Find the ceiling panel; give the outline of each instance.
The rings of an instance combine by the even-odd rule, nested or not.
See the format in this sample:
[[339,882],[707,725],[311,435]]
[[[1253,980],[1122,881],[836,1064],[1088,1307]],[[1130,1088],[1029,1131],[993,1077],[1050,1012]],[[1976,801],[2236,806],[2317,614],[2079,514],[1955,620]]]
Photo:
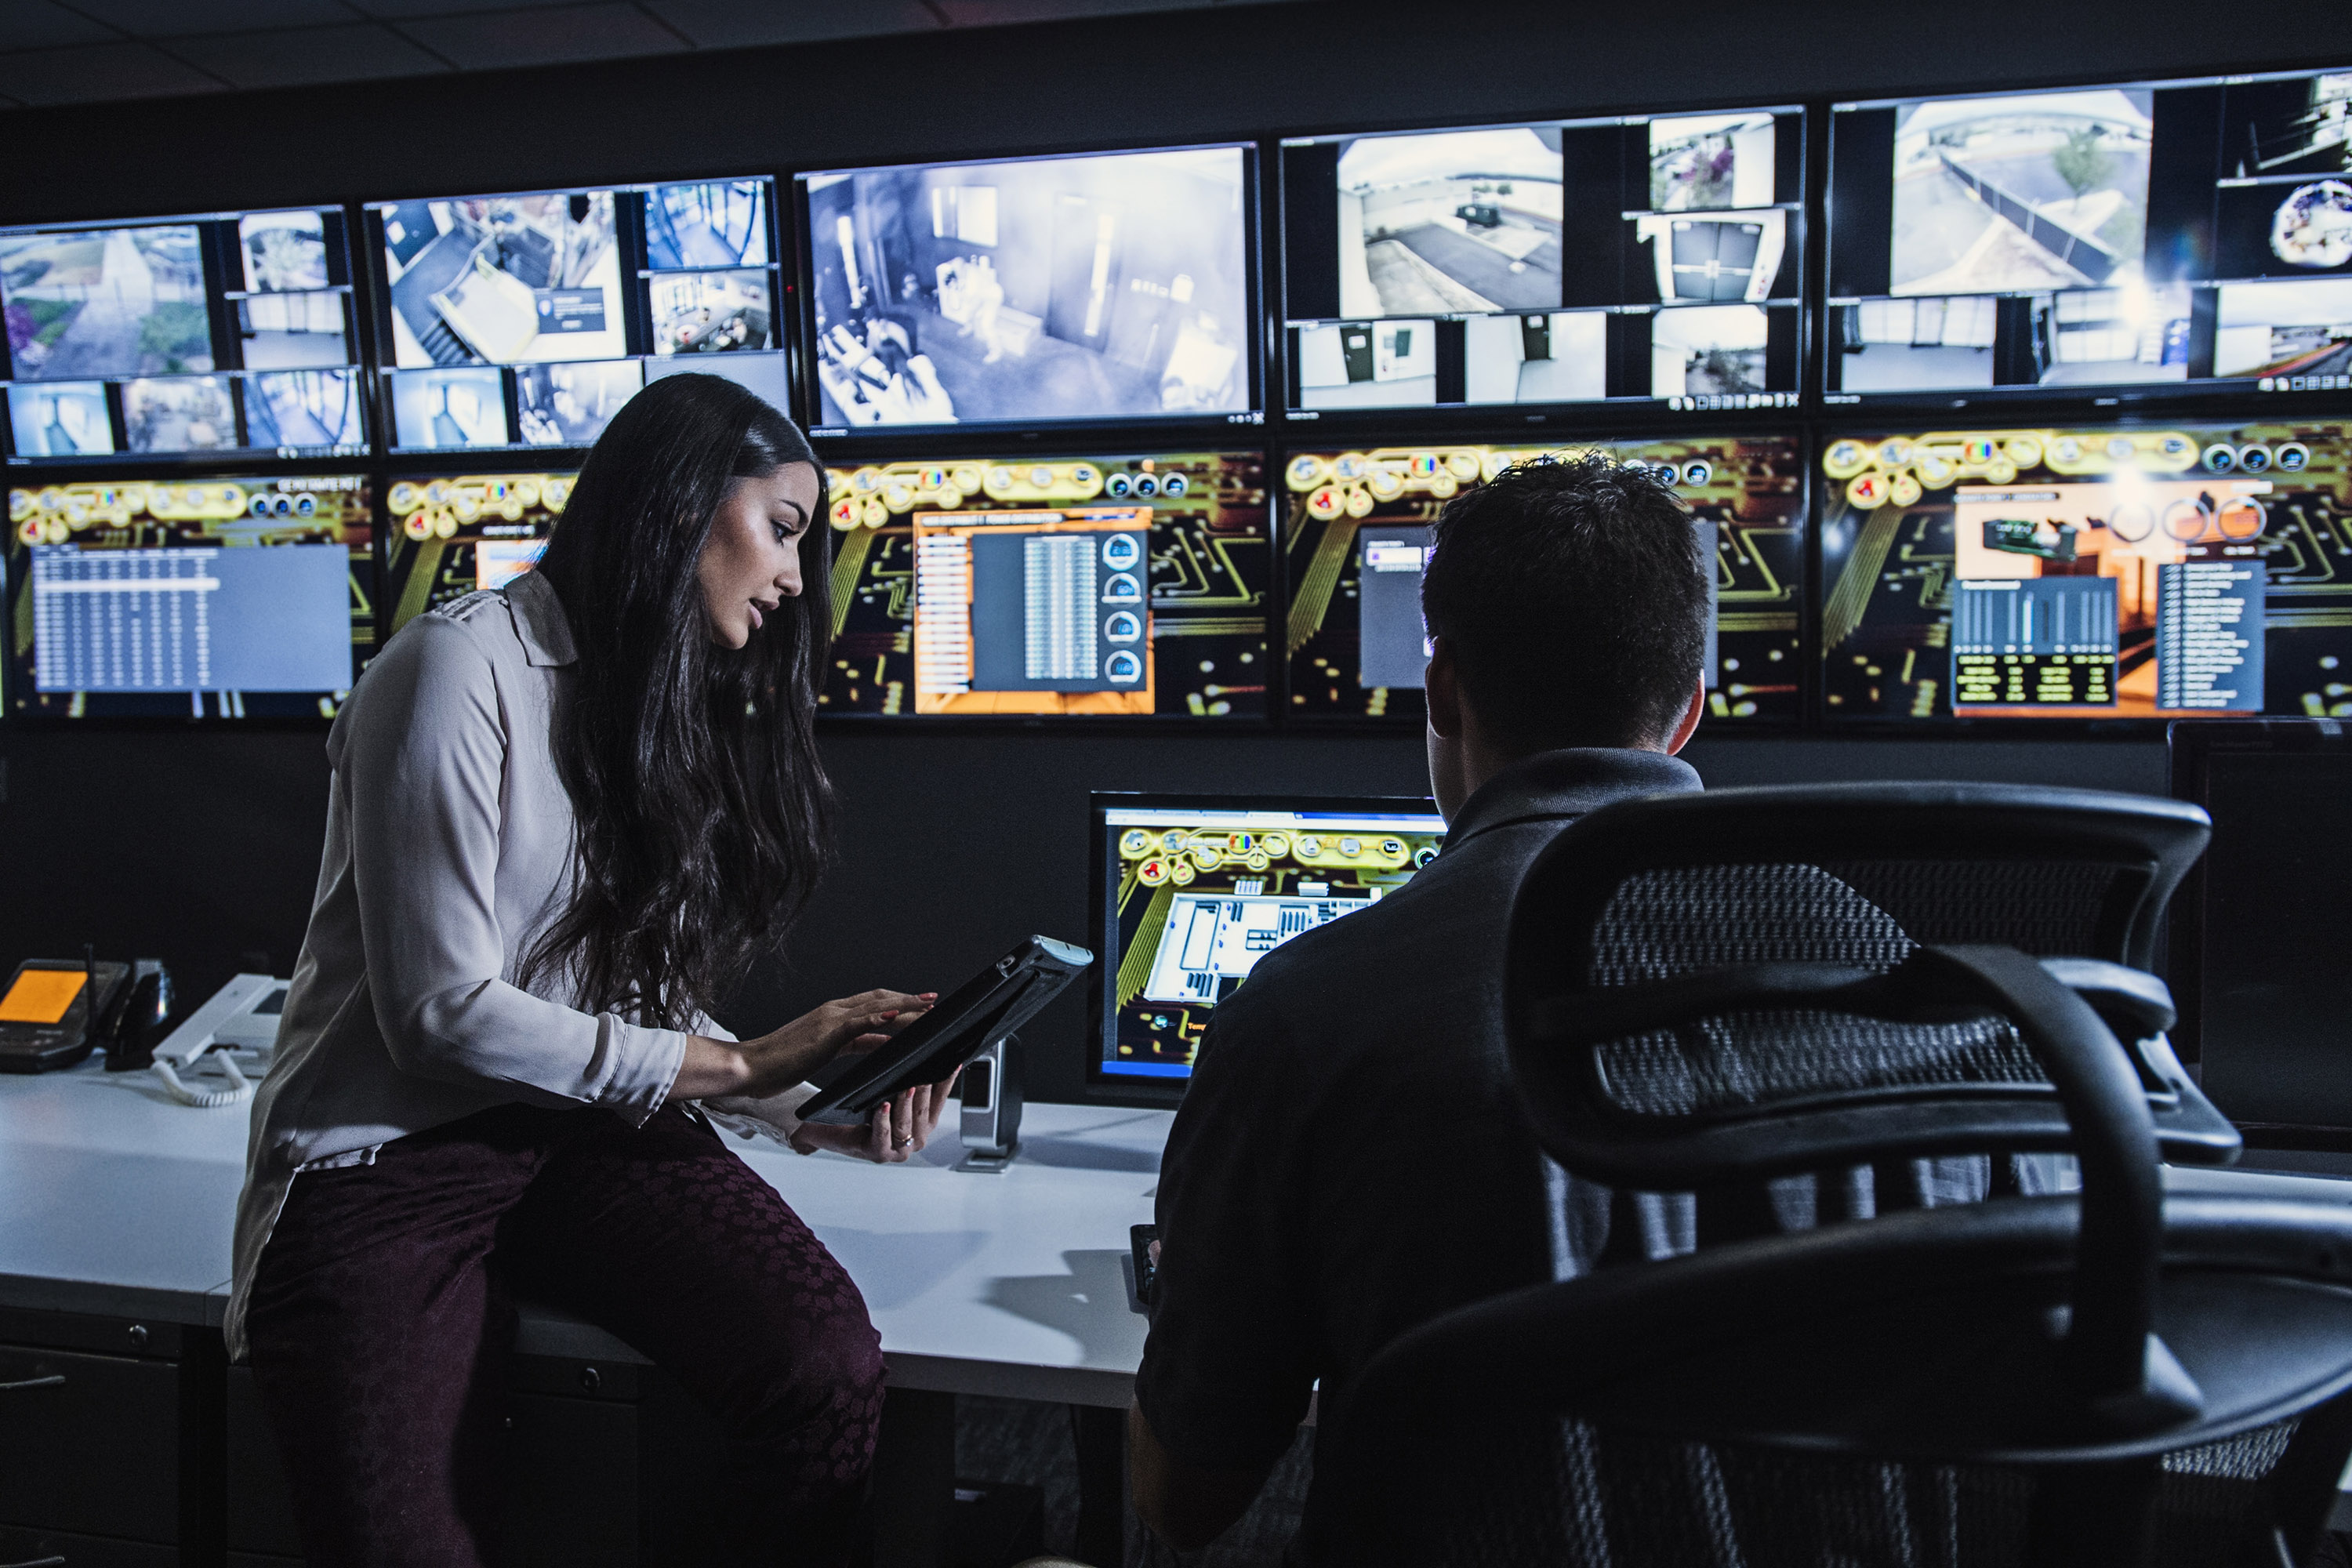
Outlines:
[[[233,89],[255,89],[664,55],[695,49],[720,49],[1194,8],[1220,0],[0,0],[0,108],[57,106]],[[1281,0],[1221,0],[1224,4],[1274,4]]]
[[0,5],[0,50],[27,49],[116,40],[117,32],[48,0],[9,0]]
[[171,47],[175,54],[236,87],[255,89],[436,73],[451,68],[430,52],[378,23],[357,23],[345,26],[175,39]]
[[342,0],[204,0],[200,5],[187,0],[68,0],[73,9],[90,19],[134,37],[166,38],[181,36],[350,23],[360,19],[360,14]]
[[935,30],[944,24],[921,0],[874,0],[851,5],[836,0],[640,0],[645,8],[677,30],[698,47],[729,47],[884,35],[896,32]]
[[689,47],[677,34],[633,4],[604,3],[406,21],[401,31],[462,69],[481,69],[647,56],[685,50]]
[[30,106],[116,100],[218,90],[225,84],[142,42],[123,42],[0,55],[0,93]]

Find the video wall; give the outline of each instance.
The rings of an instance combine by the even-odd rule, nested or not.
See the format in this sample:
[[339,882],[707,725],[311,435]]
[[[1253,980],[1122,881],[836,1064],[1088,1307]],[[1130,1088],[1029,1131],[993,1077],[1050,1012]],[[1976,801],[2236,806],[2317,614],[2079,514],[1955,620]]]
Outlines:
[[1444,507],[1517,462],[1596,449],[1645,467],[1682,499],[1713,573],[1706,723],[1711,731],[1890,727],[2033,732],[2226,712],[2351,717],[2352,63],[2334,68],[2052,89],[1255,136],[1188,145],[782,171],[0,227],[0,452],[10,475],[0,711],[20,721],[331,719],[375,648],[416,616],[530,571],[567,507],[587,451],[626,402],[667,374],[719,374],[756,392],[807,427],[828,469],[832,651],[817,701],[835,723],[1044,722],[1408,730],[1424,721],[1420,577]]

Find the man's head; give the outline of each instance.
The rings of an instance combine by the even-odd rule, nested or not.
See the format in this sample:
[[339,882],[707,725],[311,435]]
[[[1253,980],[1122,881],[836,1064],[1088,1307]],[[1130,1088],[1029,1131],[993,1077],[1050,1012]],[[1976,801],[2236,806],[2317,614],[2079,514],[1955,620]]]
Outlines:
[[1433,645],[1428,684],[1432,780],[1447,815],[1497,767],[1538,752],[1570,746],[1678,750],[1698,719],[1712,563],[1702,560],[1696,530],[1684,503],[1648,470],[1587,455],[1519,464],[1448,504],[1439,520],[1423,584],[1423,616]]

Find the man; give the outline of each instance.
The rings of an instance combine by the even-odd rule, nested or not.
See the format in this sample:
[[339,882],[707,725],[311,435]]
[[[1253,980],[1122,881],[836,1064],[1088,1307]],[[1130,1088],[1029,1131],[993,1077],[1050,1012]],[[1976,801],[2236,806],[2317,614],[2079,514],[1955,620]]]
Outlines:
[[[1548,1195],[1547,1165],[1508,1082],[1501,1023],[1501,969],[1507,916],[1521,874],[1553,837],[1579,816],[1618,799],[1701,788],[1696,773],[1675,758],[1702,715],[1711,563],[1683,502],[1644,469],[1591,457],[1518,466],[1450,504],[1439,521],[1422,593],[1433,647],[1427,675],[1429,776],[1450,835],[1441,858],[1391,898],[1271,952],[1215,1014],[1166,1152],[1157,1208],[1162,1243],[1154,1321],[1129,1420],[1134,1499],[1141,1517],[1180,1550],[1203,1545],[1241,1516],[1291,1443],[1319,1379],[1319,1422],[1342,1421],[1349,1381],[1396,1335],[1454,1307],[1580,1270],[1605,1238],[1607,1194],[1577,1225]],[[1310,1492],[1298,1548],[1317,1563],[1318,1497]]]

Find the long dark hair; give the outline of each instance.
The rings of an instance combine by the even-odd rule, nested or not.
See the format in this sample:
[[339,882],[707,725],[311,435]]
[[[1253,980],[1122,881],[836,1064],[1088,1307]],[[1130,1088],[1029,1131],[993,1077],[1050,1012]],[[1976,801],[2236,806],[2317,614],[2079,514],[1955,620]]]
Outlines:
[[[680,374],[657,380],[621,407],[590,453],[537,570],[562,604],[579,654],[572,688],[560,706],[551,737],[554,762],[575,809],[577,863],[571,900],[523,962],[521,984],[568,971],[583,1008],[618,1013],[652,1026],[683,1028],[711,1008],[753,957],[774,950],[810,895],[825,859],[832,797],[814,739],[814,692],[831,637],[825,471],[798,427],[751,391],[714,374]],[[819,500],[800,542],[803,595],[780,607],[740,650],[714,642],[697,567],[716,511],[735,479],[763,478],[793,462],[813,466]]]

